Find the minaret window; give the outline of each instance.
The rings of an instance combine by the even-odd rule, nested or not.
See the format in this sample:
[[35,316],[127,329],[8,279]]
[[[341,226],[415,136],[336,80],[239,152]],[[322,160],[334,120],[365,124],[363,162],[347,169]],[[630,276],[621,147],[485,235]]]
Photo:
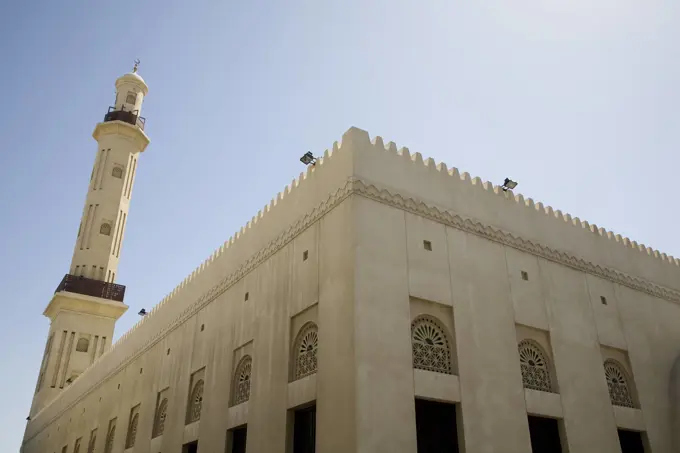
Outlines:
[[110,236],[111,232],[111,224],[107,223],[103,223],[100,228],[100,234]]
[[137,98],[137,93],[133,92],[128,92],[126,98],[126,103],[135,105]]
[[89,348],[89,340],[86,338],[80,338],[77,343],[76,347],[76,351],[79,352],[87,352]]
[[112,176],[119,179],[122,179],[123,173],[123,169],[120,167],[117,166],[113,168],[112,172]]

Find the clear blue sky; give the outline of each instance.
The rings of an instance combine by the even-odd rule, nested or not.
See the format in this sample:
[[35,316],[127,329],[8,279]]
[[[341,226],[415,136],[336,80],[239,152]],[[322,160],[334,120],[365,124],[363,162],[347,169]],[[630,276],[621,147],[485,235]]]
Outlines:
[[132,307],[117,325],[116,338],[135,322],[140,307],[149,309],[304,169],[297,158],[307,150],[320,154],[352,124],[489,181],[500,182],[508,175],[519,181],[518,192],[679,257],[678,206],[680,63],[680,3],[674,0],[610,0],[426,1],[362,1],[216,2],[160,1],[13,1],[0,6],[0,76],[3,104],[0,113],[0,155],[2,159],[0,233],[0,275],[3,315],[0,319],[0,379],[4,410],[0,412],[0,450],[18,451],[48,330],[48,320],[41,314],[58,283],[68,269],[96,148],[91,132],[113,101],[115,78],[131,69],[134,58],[142,59],[140,73],[151,87],[143,109],[151,144],[140,160],[118,280],[127,286],[126,302]]

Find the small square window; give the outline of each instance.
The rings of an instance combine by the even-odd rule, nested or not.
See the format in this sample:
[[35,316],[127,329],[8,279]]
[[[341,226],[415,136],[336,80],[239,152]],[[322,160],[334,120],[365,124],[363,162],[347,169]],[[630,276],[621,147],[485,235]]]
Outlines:
[[524,271],[521,271],[521,276],[522,280],[527,281],[529,280],[528,272]]
[[607,300],[605,296],[600,296],[601,303],[604,305],[607,305]]
[[140,368],[140,374],[142,374],[143,370],[143,368]]
[[205,326],[203,325],[205,324],[202,324],[200,330],[203,331],[204,331]]
[[247,291],[245,294],[244,300],[247,301],[249,300],[249,294]]
[[170,353],[170,348],[168,348],[167,351],[166,355],[169,355]]
[[303,261],[306,261],[308,258],[308,252],[306,249],[303,253]]
[[428,251],[432,251],[432,245],[431,241],[425,240],[423,242],[424,249]]

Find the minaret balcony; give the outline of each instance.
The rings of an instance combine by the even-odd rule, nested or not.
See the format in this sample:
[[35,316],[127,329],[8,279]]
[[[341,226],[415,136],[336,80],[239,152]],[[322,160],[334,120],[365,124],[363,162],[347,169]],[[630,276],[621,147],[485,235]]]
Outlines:
[[66,274],[57,288],[54,293],[65,291],[89,296],[107,299],[119,302],[123,302],[125,291],[125,286],[121,285],[69,274]]
[[145,118],[138,115],[138,111],[127,111],[123,109],[119,110],[115,110],[115,107],[111,106],[105,115],[104,122],[115,121],[120,121],[139,127],[143,132],[145,125]]

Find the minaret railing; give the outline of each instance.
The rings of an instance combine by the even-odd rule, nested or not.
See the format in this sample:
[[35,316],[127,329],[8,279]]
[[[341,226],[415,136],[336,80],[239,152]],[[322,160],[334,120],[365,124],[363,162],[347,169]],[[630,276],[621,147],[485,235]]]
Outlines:
[[123,302],[125,291],[125,286],[123,285],[91,279],[81,276],[66,274],[57,288],[54,293],[64,291],[112,300],[114,301]]

